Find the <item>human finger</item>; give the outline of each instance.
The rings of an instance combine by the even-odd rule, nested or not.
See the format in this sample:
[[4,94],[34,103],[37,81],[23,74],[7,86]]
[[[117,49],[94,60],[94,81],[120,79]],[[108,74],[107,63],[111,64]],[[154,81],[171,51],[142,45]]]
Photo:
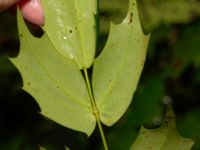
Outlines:
[[41,5],[41,1],[39,0],[22,0],[19,2],[19,6],[21,10],[22,14],[26,20],[27,20],[32,23],[37,25],[42,26],[44,25],[44,13]]

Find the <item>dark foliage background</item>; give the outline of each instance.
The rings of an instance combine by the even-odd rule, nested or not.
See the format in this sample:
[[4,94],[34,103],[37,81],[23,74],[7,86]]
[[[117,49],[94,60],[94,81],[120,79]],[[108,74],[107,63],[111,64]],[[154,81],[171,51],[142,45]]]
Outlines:
[[[200,150],[200,100],[199,102],[200,83],[200,2],[196,0],[138,0],[141,19],[144,30],[146,33],[152,30],[152,34],[149,46],[147,58],[141,79],[131,105],[122,119],[112,127],[104,127],[110,149],[117,150],[124,150],[129,149],[137,135],[141,124],[148,128],[157,128],[162,122],[165,111],[165,103],[171,102],[175,111],[178,130],[182,136],[194,139],[195,143],[193,150]],[[98,131],[95,130],[94,134],[88,138],[83,134],[63,127],[45,118],[39,114],[40,109],[36,102],[31,96],[21,89],[23,84],[21,76],[15,67],[10,62],[8,57],[16,57],[19,47],[19,40],[17,34],[16,17],[8,12],[0,13],[0,150],[38,150],[39,144],[50,150],[63,150],[65,145],[69,147],[73,150],[79,149],[83,150],[90,149],[102,149],[101,144],[101,140]],[[98,55],[105,44],[108,35],[109,27],[109,21],[111,20],[115,23],[119,23],[125,16],[128,6],[128,0],[100,0],[100,33]]]

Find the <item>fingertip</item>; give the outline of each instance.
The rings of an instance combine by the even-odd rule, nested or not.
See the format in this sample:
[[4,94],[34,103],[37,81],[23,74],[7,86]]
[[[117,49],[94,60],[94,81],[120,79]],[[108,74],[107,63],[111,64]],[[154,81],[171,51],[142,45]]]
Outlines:
[[44,14],[41,4],[40,0],[22,0],[19,2],[19,6],[21,10],[22,14],[26,20],[27,20],[32,23],[40,26],[44,26],[44,22],[45,18],[44,19]]

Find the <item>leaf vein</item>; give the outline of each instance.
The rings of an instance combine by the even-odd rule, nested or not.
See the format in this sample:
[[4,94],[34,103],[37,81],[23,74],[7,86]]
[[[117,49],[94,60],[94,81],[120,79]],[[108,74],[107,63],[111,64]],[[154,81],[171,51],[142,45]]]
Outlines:
[[[28,41],[25,37],[26,43],[28,43],[29,46],[33,55],[35,58],[35,60],[36,58],[39,65],[40,63],[40,65],[44,70],[49,77],[50,78],[63,89],[64,93],[69,96],[76,101],[76,103],[80,105],[81,107],[89,109],[86,104],[85,104],[76,98],[72,95],[71,96],[70,92],[65,89],[62,85],[63,84],[61,84],[53,77],[49,74],[45,66],[43,65],[42,64],[33,51],[31,44],[30,45]],[[73,103],[74,101],[73,102],[70,98],[69,101],[70,99]]]

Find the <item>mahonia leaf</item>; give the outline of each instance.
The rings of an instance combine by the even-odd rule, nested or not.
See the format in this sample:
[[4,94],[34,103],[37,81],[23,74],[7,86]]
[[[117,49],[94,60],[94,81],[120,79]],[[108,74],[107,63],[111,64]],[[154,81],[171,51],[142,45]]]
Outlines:
[[68,58],[72,58],[75,59],[80,69],[81,68],[89,68],[93,62],[96,46],[96,26],[95,17],[97,9],[97,0],[88,0],[84,1],[80,0],[57,0],[59,1],[51,0],[43,0],[42,2],[44,7],[45,15],[45,29],[51,40],[57,49],[60,53]]
[[154,129],[146,129],[143,127],[141,127],[139,134],[136,140],[133,145],[132,144],[131,150],[170,150],[174,149],[181,150],[190,150],[194,143],[193,140],[182,138],[176,130],[176,127],[174,114],[172,109],[169,105],[166,115],[166,117],[163,123],[160,128]]
[[41,113],[47,117],[59,123],[64,126],[68,127],[75,130],[81,131],[89,135],[91,134],[95,127],[96,121],[91,109],[90,101],[86,85],[83,77],[77,65],[74,60],[68,59],[62,55],[56,48],[45,31],[42,37],[38,38],[34,37],[28,29],[20,13],[18,11],[18,23],[20,42],[20,50],[19,55],[15,58],[10,60],[16,65],[20,72],[23,79],[23,89],[32,95],[36,100],[41,108]]
[[128,13],[126,17],[121,24],[117,25],[111,24],[110,34],[109,35],[108,40],[104,49],[100,55],[94,62],[92,81],[94,97],[98,108],[101,121],[106,125],[110,126],[116,122],[124,113],[128,107],[132,99],[133,94],[136,89],[138,82],[143,66],[145,60],[147,47],[149,39],[149,36],[144,35],[142,31],[138,14],[136,2],[135,0],[130,0],[129,5],[129,9]]

